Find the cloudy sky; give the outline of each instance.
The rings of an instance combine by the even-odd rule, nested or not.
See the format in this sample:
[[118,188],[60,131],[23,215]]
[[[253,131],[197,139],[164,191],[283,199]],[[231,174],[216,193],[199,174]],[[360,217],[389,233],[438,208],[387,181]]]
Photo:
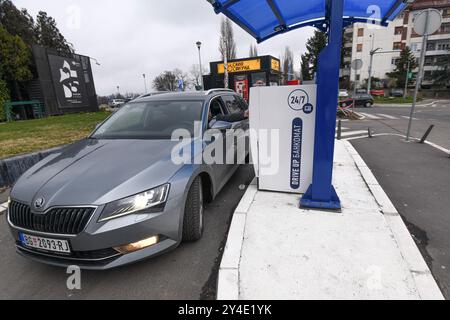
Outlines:
[[[140,93],[144,91],[143,73],[147,74],[148,87],[154,77],[163,71],[178,68],[188,72],[194,64],[198,64],[198,52],[195,43],[200,40],[203,44],[202,51],[203,63],[209,67],[209,62],[220,60],[220,55],[218,50],[220,17],[213,12],[212,6],[205,0],[51,0],[13,0],[17,7],[27,9],[34,17],[40,10],[45,11],[57,21],[59,28],[69,42],[73,43],[77,53],[95,57],[102,66],[92,65],[98,94],[105,95],[117,92],[116,86],[120,86],[121,93],[132,92]],[[314,33],[311,27],[282,35],[258,45],[259,54],[280,57],[287,44],[294,50],[297,71],[300,67],[300,56],[305,50],[305,41]],[[250,44],[254,43],[254,39],[235,25],[235,34],[238,50],[238,57],[248,57]]]

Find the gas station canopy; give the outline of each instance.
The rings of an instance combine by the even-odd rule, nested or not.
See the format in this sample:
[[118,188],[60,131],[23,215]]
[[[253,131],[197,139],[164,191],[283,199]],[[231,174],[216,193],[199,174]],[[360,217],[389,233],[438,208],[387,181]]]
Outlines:
[[[276,35],[307,26],[313,26],[325,31],[327,28],[326,24],[327,0],[213,0],[207,0],[214,6],[216,13],[222,13],[228,17],[260,42],[264,41]],[[376,23],[383,25],[392,20],[404,9],[407,4],[408,0],[345,0],[344,5],[344,26],[357,22]]]

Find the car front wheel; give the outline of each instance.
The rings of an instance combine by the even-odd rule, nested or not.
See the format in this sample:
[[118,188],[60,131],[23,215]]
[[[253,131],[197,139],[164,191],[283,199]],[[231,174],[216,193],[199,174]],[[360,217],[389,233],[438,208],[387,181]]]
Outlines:
[[372,103],[370,102],[366,102],[365,107],[368,108],[372,107]]
[[187,242],[191,242],[199,240],[202,236],[203,232],[203,220],[204,206],[202,184],[201,177],[197,177],[190,188],[187,198],[185,206],[184,218],[183,225],[183,241]]

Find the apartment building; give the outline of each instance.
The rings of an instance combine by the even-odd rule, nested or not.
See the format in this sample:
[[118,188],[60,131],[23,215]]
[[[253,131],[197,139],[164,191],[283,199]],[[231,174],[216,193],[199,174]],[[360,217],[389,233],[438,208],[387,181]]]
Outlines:
[[[344,32],[343,56],[344,62],[344,67],[341,71],[341,75],[343,83],[349,83],[357,80],[360,84],[369,78],[370,58],[370,52],[375,49],[379,49],[374,56],[373,63],[372,76],[381,79],[387,79],[386,73],[394,71],[396,62],[400,55],[400,51],[407,46],[410,47],[416,57],[420,57],[422,42],[423,38],[415,33],[413,29],[414,19],[416,15],[426,8],[434,8],[441,11],[443,19],[441,27],[437,32],[429,37],[426,54],[424,81],[424,85],[432,85],[432,72],[438,69],[437,64],[443,56],[450,54],[450,0],[417,0],[408,6],[407,9],[386,27],[357,23],[348,28]],[[351,61],[355,59],[362,59],[363,63],[363,68],[356,72],[351,69]]]

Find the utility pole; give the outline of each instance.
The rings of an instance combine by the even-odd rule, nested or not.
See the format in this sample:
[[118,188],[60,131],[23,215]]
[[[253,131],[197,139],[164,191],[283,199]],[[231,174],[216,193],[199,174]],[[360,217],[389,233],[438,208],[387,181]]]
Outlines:
[[144,72],[143,77],[144,81],[145,93],[146,95],[147,93],[147,86],[146,79],[146,75]]
[[202,44],[199,40],[196,44],[198,48],[199,55],[199,59],[200,75],[201,80],[200,81],[201,89],[204,90],[203,73],[202,63],[201,54],[201,46]]
[[378,47],[377,50],[374,50],[375,35],[373,33],[370,37],[372,38],[372,45],[370,53],[370,57],[369,72],[368,85],[367,92],[369,95],[371,91],[372,81],[373,63],[374,55],[376,52],[376,51],[380,49]]
[[407,97],[408,84],[410,71],[410,60],[408,60],[407,67],[406,77],[405,82],[404,99],[408,98]]

